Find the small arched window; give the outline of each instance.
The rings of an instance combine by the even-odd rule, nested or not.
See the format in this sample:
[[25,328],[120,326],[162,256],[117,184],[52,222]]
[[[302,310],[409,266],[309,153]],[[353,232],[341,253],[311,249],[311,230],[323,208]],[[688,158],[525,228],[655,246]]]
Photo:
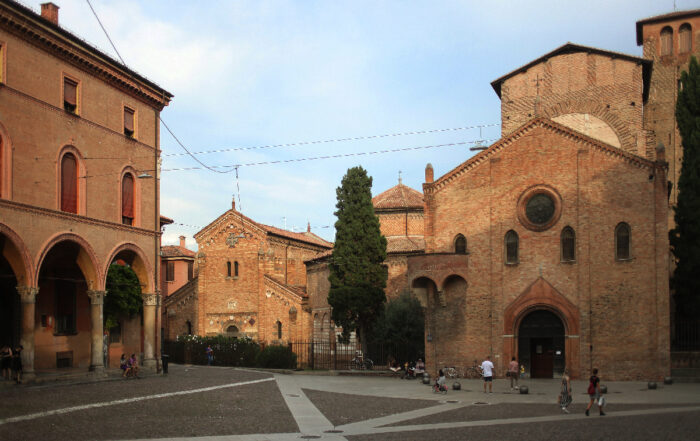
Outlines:
[[691,51],[692,47],[692,29],[689,23],[685,23],[680,26],[679,33],[679,53],[687,53]]
[[122,223],[126,225],[134,225],[134,179],[132,173],[126,173],[122,180]]
[[227,264],[227,277],[231,277],[232,273],[232,266],[230,261],[228,261]]
[[623,223],[618,224],[615,230],[615,256],[617,260],[622,260],[629,259],[631,255],[630,250],[630,242],[631,231],[630,227],[627,223],[621,222]]
[[76,157],[71,153],[66,153],[61,160],[61,196],[60,203],[61,211],[63,211],[77,214],[78,200],[77,190],[78,186],[77,179],[78,179],[77,172],[78,170]]
[[465,237],[461,234],[460,234],[458,235],[457,235],[454,241],[454,246],[456,255],[457,254],[466,254],[467,246],[467,242]]
[[511,230],[506,233],[505,238],[505,244],[506,264],[518,264],[519,245],[519,241],[518,234],[513,230]]
[[226,335],[230,337],[238,337],[239,331],[237,327],[233,325],[229,326],[228,326],[226,330]]
[[186,335],[192,335],[192,325],[190,321],[186,321]]
[[562,230],[561,237],[561,257],[562,261],[566,262],[570,262],[575,261],[575,234],[574,229],[568,226]]
[[277,326],[277,337],[278,339],[282,339],[282,323],[279,321],[278,320],[276,324]]
[[673,51],[673,32],[671,27],[667,27],[663,28],[660,35],[660,55],[663,56],[671,55]]
[[239,275],[239,264],[236,260],[234,263],[234,277],[238,277]]

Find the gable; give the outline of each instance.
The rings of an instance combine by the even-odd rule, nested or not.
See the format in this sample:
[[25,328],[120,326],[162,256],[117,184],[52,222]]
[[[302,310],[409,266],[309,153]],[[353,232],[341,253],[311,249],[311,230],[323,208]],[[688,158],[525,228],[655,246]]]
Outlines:
[[[484,164],[490,161],[499,159],[504,153],[520,145],[522,139],[532,136],[546,134],[562,140],[561,145],[568,145],[572,147],[587,148],[604,154],[610,157],[638,168],[643,168],[651,172],[657,167],[666,165],[659,163],[655,163],[644,158],[629,153],[575,131],[570,128],[545,118],[539,118],[530,121],[513,132],[490,146],[487,150],[481,152],[453,169],[432,183],[424,184],[424,191],[426,195],[433,195],[452,185],[463,177],[477,170]],[[528,155],[537,153],[535,151],[522,153]]]

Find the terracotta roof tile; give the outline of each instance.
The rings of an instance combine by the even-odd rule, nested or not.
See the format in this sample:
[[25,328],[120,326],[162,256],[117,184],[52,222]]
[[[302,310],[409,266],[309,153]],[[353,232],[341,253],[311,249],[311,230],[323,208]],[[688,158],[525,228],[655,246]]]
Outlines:
[[161,247],[161,257],[195,257],[196,253],[186,248],[178,246],[167,245]]
[[262,224],[256,222],[261,228],[265,229],[268,233],[283,237],[313,244],[329,248],[333,246],[333,244],[310,232],[298,233],[289,231],[275,227],[270,226]]
[[398,253],[421,252],[425,251],[425,241],[423,236],[389,236],[387,239],[387,253]]
[[400,183],[399,184],[381,193],[373,198],[372,202],[375,209],[386,209],[409,208],[423,208],[423,194],[420,192]]

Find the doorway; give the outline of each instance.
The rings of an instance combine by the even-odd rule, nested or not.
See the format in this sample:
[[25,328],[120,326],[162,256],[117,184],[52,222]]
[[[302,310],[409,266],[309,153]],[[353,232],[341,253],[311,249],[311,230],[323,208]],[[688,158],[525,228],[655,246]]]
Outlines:
[[518,333],[518,356],[520,363],[524,365],[532,378],[552,378],[556,375],[561,375],[565,367],[565,332],[563,323],[556,314],[547,310],[537,310],[528,314],[521,322]]
[[[0,254],[0,346],[9,345],[13,348],[19,345],[20,337],[20,316],[21,312],[19,295],[16,290],[17,280],[13,271],[9,263],[1,253]],[[2,237],[0,237],[0,251],[2,250]]]

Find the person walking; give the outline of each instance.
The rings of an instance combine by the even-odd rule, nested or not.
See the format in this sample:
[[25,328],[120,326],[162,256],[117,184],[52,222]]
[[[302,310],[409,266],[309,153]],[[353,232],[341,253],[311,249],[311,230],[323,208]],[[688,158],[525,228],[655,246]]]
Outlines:
[[592,375],[589,379],[589,384],[587,392],[590,398],[590,401],[585,411],[585,415],[589,417],[589,412],[594,402],[597,402],[599,408],[600,416],[604,416],[603,408],[600,402],[600,379],[597,375],[599,370],[595,367],[592,372]]
[[561,389],[559,398],[559,402],[561,409],[564,413],[569,413],[568,408],[572,401],[572,390],[571,383],[569,375],[569,370],[565,368],[561,384]]
[[511,390],[519,389],[519,365],[514,356],[508,366],[507,376],[510,378],[510,386]]
[[213,350],[209,344],[206,349],[207,363],[208,366],[211,366],[213,361]]
[[481,367],[482,372],[484,381],[484,393],[488,392],[487,391],[487,383],[488,385],[489,393],[492,393],[493,377],[494,364],[490,360],[490,356],[487,356],[485,360],[482,362]]
[[22,381],[23,368],[22,364],[21,353],[24,349],[22,345],[18,345],[15,349],[12,354],[12,370],[14,378],[17,384],[20,384]]
[[5,380],[11,380],[12,378],[11,370],[12,362],[12,355],[13,357],[12,351],[9,345],[4,345],[0,351],[0,364],[1,362],[2,375]]

